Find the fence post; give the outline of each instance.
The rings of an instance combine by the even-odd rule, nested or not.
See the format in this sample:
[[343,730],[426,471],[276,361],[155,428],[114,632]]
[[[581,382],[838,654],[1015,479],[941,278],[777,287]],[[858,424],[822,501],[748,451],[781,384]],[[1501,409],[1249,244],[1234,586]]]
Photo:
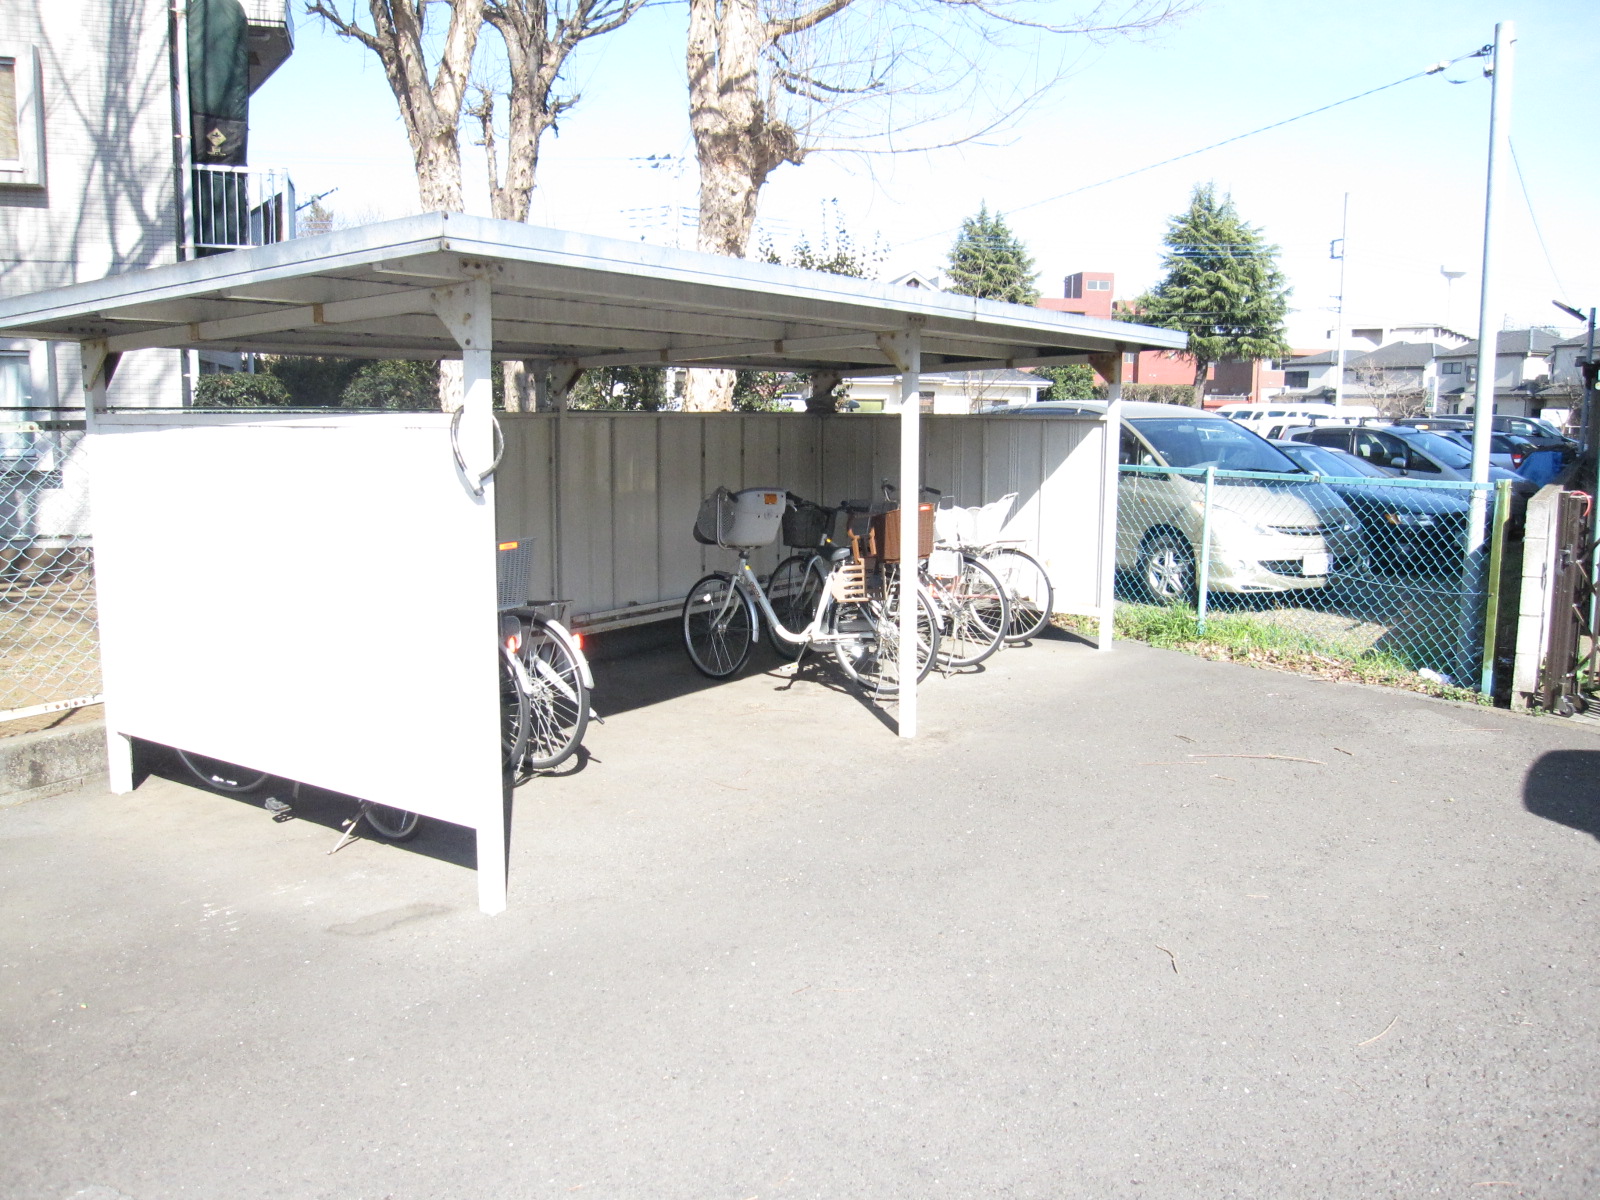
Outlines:
[[1200,555],[1197,582],[1197,633],[1204,634],[1208,607],[1208,592],[1211,548],[1210,527],[1215,476],[1215,466],[1205,467]]
[[1510,502],[1510,480],[1501,479],[1496,484],[1492,531],[1490,543],[1479,692],[1492,695],[1495,662],[1503,556]]

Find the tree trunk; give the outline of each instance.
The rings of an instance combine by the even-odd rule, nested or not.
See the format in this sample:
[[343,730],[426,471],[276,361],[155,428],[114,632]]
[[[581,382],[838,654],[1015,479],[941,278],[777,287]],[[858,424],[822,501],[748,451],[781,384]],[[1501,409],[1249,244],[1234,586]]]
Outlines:
[[1204,398],[1208,372],[1212,364],[1207,361],[1197,357],[1194,384],[1194,391],[1195,395],[1194,402],[1196,408],[1203,409],[1204,405]]
[[[721,0],[690,0],[686,63],[689,86],[691,126],[695,140],[700,179],[698,249],[735,258],[745,256],[753,229],[760,189],[773,169],[784,162],[800,163],[804,155],[793,129],[771,117],[761,94],[761,57],[773,35],[761,18],[758,0]],[[727,370],[697,370],[690,372],[684,406],[687,411],[731,411],[735,375]]]
[[841,374],[836,371],[818,371],[813,374],[811,380],[811,390],[806,401],[806,412],[816,414],[831,414],[838,412],[838,400],[837,389],[842,380]]

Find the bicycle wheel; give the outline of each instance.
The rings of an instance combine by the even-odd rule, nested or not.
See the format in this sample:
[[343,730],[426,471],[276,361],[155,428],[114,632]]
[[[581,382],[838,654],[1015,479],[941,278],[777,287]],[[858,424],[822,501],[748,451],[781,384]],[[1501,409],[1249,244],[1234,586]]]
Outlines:
[[550,631],[547,618],[533,618],[530,635],[524,642],[522,656],[532,688],[529,698],[529,736],[523,761],[531,770],[551,770],[568,759],[580,746],[589,718],[589,696],[577,654],[566,641]]
[[984,661],[1000,648],[1007,630],[1008,608],[1003,585],[995,573],[975,557],[962,554],[958,576],[934,582],[933,593],[944,620],[941,628],[939,660],[941,665],[952,668],[974,666]]
[[[783,560],[770,576],[766,590],[767,599],[784,629],[797,636],[807,629],[815,612],[824,584],[823,574],[811,566],[816,557],[810,554],[795,554]],[[768,623],[767,638],[774,651],[782,656],[792,658],[796,656],[798,645],[784,641]]]
[[[833,645],[836,658],[848,678],[876,697],[897,694],[902,676],[899,649],[899,597],[893,571],[886,570],[881,590],[865,603],[839,605],[834,611],[834,631],[843,637]],[[916,625],[916,680],[920,682],[932,670],[940,642],[939,622],[933,603],[924,587],[917,588],[918,615]]]
[[420,828],[420,814],[401,809],[365,801],[362,805],[362,813],[371,829],[385,840],[392,842],[402,842],[412,839]]
[[1000,548],[985,555],[986,563],[1001,581],[1009,602],[1009,622],[1005,641],[1012,643],[1022,642],[1037,636],[1050,622],[1053,610],[1053,587],[1042,564],[1031,555],[1018,549]]
[[190,753],[179,749],[177,755],[189,771],[204,785],[226,793],[237,794],[247,793],[262,786],[269,777],[268,773],[253,771],[224,761]]
[[713,573],[698,580],[685,599],[682,616],[682,627],[687,653],[697,670],[712,678],[727,678],[739,671],[750,654],[756,619],[752,605],[727,574]]
[[500,688],[502,759],[504,767],[515,770],[521,762],[527,749],[530,721],[529,697],[519,677],[519,665],[513,661],[512,652],[503,645],[500,649]]

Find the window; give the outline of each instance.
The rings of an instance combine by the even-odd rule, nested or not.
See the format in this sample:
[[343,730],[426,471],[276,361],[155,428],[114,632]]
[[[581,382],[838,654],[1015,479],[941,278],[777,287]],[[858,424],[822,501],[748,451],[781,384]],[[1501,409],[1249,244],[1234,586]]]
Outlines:
[[1284,384],[1287,389],[1307,389],[1309,385],[1309,370],[1291,370],[1284,373]]
[[17,121],[16,88],[16,65],[13,59],[0,60],[0,161],[20,161]]
[[1297,440],[1341,450],[1350,450],[1350,430],[1342,428],[1315,428],[1309,432],[1299,436]]
[[1453,361],[1449,362],[1443,362],[1440,367],[1441,374],[1449,375],[1457,375],[1462,373],[1462,363]]
[[36,84],[38,73],[35,53],[31,47],[0,43],[0,186],[43,187],[42,126],[41,113]]
[[1099,291],[1107,291],[1111,290],[1111,282],[1108,280],[1090,280],[1086,282],[1088,290]]

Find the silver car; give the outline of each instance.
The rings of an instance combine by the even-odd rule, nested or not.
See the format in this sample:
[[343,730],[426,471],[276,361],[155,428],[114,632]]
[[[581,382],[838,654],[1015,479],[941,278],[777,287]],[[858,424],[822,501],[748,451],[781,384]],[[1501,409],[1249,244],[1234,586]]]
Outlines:
[[[1298,476],[1306,474],[1285,455],[1239,422],[1178,405],[1124,402],[1119,460],[1125,465],[1148,467],[1214,468],[1231,474],[1214,482],[1209,525],[1210,539],[1209,590],[1238,593],[1279,592],[1323,587],[1333,575],[1359,573],[1366,566],[1362,534],[1354,513],[1334,491],[1320,483],[1237,476],[1232,472]],[[1135,573],[1146,591],[1161,601],[1190,600],[1195,593],[1205,511],[1203,477],[1146,471],[1123,473],[1119,488],[1117,567]],[[1010,409],[1014,415],[1104,415],[1105,403],[1097,401],[1040,402]]]

